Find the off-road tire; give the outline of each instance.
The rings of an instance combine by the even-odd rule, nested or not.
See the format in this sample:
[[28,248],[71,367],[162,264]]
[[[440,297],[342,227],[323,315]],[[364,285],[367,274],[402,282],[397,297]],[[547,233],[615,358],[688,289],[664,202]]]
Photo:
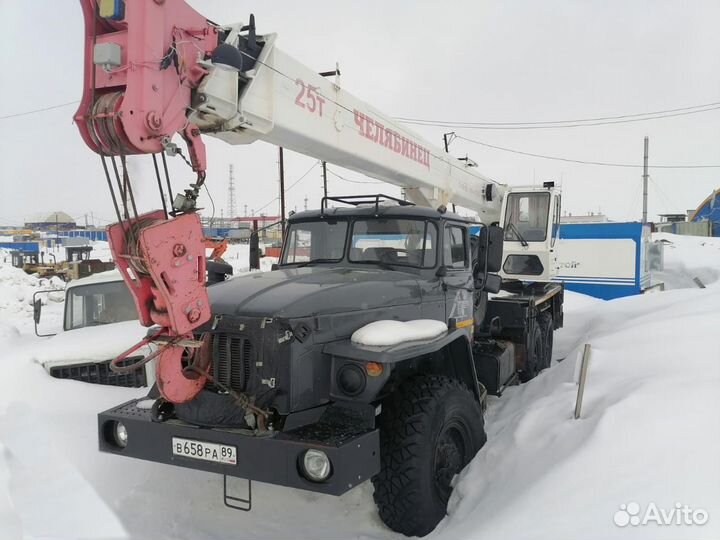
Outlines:
[[529,332],[527,340],[525,366],[523,370],[519,372],[519,377],[522,382],[527,382],[538,375],[542,368],[543,358],[545,351],[542,330],[538,320],[535,324],[531,326],[532,330]]
[[474,394],[457,380],[437,375],[422,375],[410,379],[401,385],[399,389],[383,403],[383,412],[380,418],[381,472],[373,478],[374,498],[382,521],[392,530],[410,536],[423,536],[431,532],[446,514],[447,504],[452,489],[450,482],[471,460],[486,441],[482,409]]
[[544,312],[539,315],[539,324],[543,338],[544,352],[543,359],[539,370],[545,369],[550,367],[552,359],[553,341],[554,336],[553,319],[551,314],[547,312]]

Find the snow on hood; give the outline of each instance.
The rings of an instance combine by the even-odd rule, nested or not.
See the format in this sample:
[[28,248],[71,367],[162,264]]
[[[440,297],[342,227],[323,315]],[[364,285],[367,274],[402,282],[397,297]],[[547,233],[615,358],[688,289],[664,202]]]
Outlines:
[[373,322],[366,325],[354,332],[350,338],[353,343],[369,346],[391,346],[410,341],[415,341],[434,338],[446,332],[448,328],[444,322],[430,319],[420,319],[404,322],[393,320],[382,320]]
[[[60,363],[76,363],[105,361],[114,358],[144,338],[148,330],[137,321],[126,321],[124,322],[88,327],[62,332],[37,344],[32,350],[32,358],[47,368]],[[135,354],[147,354],[147,347]]]

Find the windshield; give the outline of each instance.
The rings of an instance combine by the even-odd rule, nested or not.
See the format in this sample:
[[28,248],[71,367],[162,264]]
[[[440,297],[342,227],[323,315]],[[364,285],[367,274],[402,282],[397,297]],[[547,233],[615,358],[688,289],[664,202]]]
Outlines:
[[512,193],[508,195],[507,206],[504,227],[504,240],[527,242],[542,242],[546,240],[550,199],[550,194],[546,192],[530,192],[528,193]]
[[134,302],[128,289],[123,281],[117,281],[83,286],[71,288],[67,294],[65,312],[65,330],[70,330],[90,326],[114,323],[137,319],[138,316]]
[[341,220],[324,220],[312,222],[302,222],[291,225],[287,237],[286,247],[282,256],[281,264],[289,264],[315,261],[332,262],[340,261],[343,257],[348,225],[347,221]]
[[435,224],[427,221],[408,219],[367,219],[354,221],[351,239],[349,257],[350,262],[374,262],[420,268],[434,267],[436,261],[437,241],[437,229]]
[[[438,246],[438,228],[433,222],[420,219],[408,219],[394,218],[388,219],[368,218],[352,220],[349,246],[348,261],[352,263],[386,265],[390,267],[398,265],[420,268],[431,268],[435,266]],[[338,219],[295,223],[290,225],[280,264],[296,264],[302,266],[318,262],[339,262],[345,258],[349,220]]]

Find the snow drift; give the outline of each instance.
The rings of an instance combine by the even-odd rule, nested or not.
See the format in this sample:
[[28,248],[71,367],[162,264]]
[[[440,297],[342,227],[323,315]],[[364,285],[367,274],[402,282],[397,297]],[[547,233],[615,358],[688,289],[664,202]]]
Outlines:
[[[430,537],[446,539],[647,539],[714,540],[720,537],[720,433],[720,356],[715,336],[720,324],[720,287],[717,280],[702,290],[684,280],[682,268],[720,273],[720,256],[697,240],[667,236],[676,247],[666,260],[666,273],[689,288],[607,302],[567,293],[565,327],[556,334],[555,360],[565,358],[528,384],[508,389],[501,399],[492,398],[487,417],[488,442],[458,479],[447,517]],[[338,498],[261,484],[253,485],[253,512],[246,514],[226,509],[222,503],[222,477],[196,471],[126,459],[97,452],[96,413],[143,394],[144,390],[103,387],[51,378],[33,360],[40,340],[33,337],[31,312],[23,312],[0,323],[0,336],[6,333],[0,389],[0,535],[1,539],[38,538],[226,539],[230,537],[276,539],[403,538],[383,528],[372,503],[372,487],[367,483]],[[710,519],[703,525],[615,525],[614,516],[630,503],[670,509],[677,503],[706,510]],[[576,357],[586,341],[594,348],[581,420],[574,420]],[[0,295],[13,285],[0,283]]]

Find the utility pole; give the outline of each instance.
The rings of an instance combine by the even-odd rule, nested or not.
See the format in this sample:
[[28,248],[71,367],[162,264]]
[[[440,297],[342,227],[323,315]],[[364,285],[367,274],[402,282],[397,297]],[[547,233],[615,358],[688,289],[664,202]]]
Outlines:
[[234,182],[234,168],[233,164],[229,164],[229,172],[228,195],[228,217],[232,224],[232,220],[236,215],[235,189]]
[[284,172],[284,156],[283,147],[279,147],[279,167],[280,189],[280,215],[282,236],[284,239],[285,231],[285,195]]
[[645,135],[644,142],[644,153],[643,176],[643,186],[642,221],[643,224],[647,223],[648,199],[648,168],[649,146],[649,137]]
[[244,216],[247,216],[248,214],[248,206],[246,203],[244,206]]
[[323,185],[323,189],[324,197],[328,197],[327,184],[327,173],[326,162],[322,160],[322,169]]

